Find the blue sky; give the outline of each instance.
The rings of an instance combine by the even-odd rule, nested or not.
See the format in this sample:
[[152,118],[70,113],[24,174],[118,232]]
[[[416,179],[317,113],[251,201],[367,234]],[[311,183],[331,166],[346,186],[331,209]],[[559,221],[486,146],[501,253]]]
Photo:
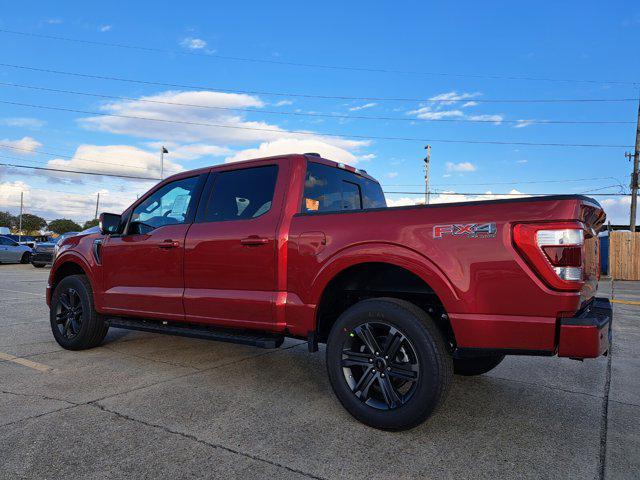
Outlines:
[[[0,149],[0,162],[150,177],[159,176],[158,147],[167,144],[166,169],[170,172],[268,154],[311,151],[364,168],[383,183],[386,191],[421,192],[424,142],[349,138],[353,136],[544,143],[620,145],[616,148],[499,145],[432,142],[431,181],[437,201],[468,198],[451,193],[578,193],[582,192],[615,193],[628,190],[630,166],[623,154],[634,141],[635,124],[530,124],[529,120],[635,122],[637,102],[551,103],[481,103],[498,99],[616,99],[637,97],[640,78],[640,4],[631,1],[550,2],[541,7],[541,2],[384,2],[227,2],[180,2],[179,7],[152,2],[61,2],[7,3],[0,14],[0,29],[147,48],[120,48],[0,32],[0,64],[170,84],[202,87],[193,89],[104,80],[0,66],[0,82],[130,99],[123,100],[0,85],[0,100],[76,110],[234,126],[240,129],[169,123],[59,111],[0,103],[0,144],[14,147]],[[154,183],[0,167],[0,210],[17,211],[21,191],[25,192],[26,210],[51,219],[64,216],[83,221],[93,217],[96,193],[100,191],[104,209],[120,211]],[[598,197],[614,223],[628,222],[628,197]],[[391,72],[289,65],[236,60],[219,56],[308,64],[383,69]],[[413,101],[305,98],[290,93],[343,97],[409,98]],[[389,203],[404,204],[420,200],[421,194],[388,194]],[[515,80],[505,77],[590,80],[586,82]],[[232,94],[239,91],[279,92],[285,95]],[[354,119],[343,116],[393,117],[401,120]],[[311,132],[298,136],[291,130]],[[316,114],[338,115],[331,119]]]

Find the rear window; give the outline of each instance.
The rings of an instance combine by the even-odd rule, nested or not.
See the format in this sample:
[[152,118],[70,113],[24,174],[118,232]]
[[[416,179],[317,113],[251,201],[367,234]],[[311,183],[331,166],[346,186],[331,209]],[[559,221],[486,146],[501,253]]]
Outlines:
[[303,201],[302,211],[307,213],[322,212],[332,212],[387,207],[380,185],[376,182],[344,170],[329,166],[312,162],[308,162]]

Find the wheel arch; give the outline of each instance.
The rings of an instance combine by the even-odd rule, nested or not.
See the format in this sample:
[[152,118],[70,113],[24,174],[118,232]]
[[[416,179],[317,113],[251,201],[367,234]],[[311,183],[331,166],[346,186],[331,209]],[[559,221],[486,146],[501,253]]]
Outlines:
[[50,273],[47,299],[49,304],[51,296],[62,279],[71,275],[84,275],[87,277],[95,296],[96,288],[96,283],[93,272],[86,260],[80,255],[74,252],[66,252],[55,260]]
[[[392,296],[411,301],[430,313],[448,337],[452,337],[453,333],[446,317],[446,312],[453,308],[458,299],[454,289],[447,277],[425,256],[408,248],[394,244],[378,243],[368,243],[346,249],[332,256],[317,274],[313,283],[313,303],[315,307],[315,330],[319,341],[324,342],[331,327],[341,312],[361,299],[385,296]],[[445,314],[443,321],[438,319]],[[431,305],[433,310],[429,311]]]

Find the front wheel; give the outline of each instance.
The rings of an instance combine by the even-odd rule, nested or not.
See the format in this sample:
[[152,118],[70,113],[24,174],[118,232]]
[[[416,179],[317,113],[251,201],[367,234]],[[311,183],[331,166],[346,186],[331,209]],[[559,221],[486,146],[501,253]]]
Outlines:
[[62,279],[56,287],[51,299],[50,316],[50,321],[53,334],[59,345],[66,349],[73,350],[79,350],[91,348],[100,344],[106,335],[108,326],[94,308],[92,287],[85,275],[72,275]]
[[20,262],[21,264],[25,264],[30,263],[30,259],[31,255],[29,252],[25,252],[22,256]]
[[36,268],[43,268],[47,265],[46,264],[42,263],[33,263],[32,261],[32,265]]
[[488,372],[501,363],[504,358],[504,355],[487,355],[485,356],[454,358],[453,362],[455,374],[465,376],[474,376],[483,374]]
[[428,315],[414,304],[394,298],[376,298],[362,301],[352,306],[341,315],[333,326],[327,344],[327,366],[329,378],[334,392],[346,410],[358,420],[372,427],[387,430],[405,430],[415,427],[427,419],[437,408],[445,398],[453,376],[452,360],[442,335]]

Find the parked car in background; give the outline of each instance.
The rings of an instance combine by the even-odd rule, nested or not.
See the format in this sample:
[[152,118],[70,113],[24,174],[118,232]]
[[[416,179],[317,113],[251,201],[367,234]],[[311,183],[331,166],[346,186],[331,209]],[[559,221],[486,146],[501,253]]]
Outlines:
[[38,268],[42,268],[48,264],[53,263],[56,244],[57,244],[61,237],[56,238],[52,238],[45,242],[37,243],[33,249],[31,256],[31,263],[34,267]]
[[54,247],[53,257],[55,258],[58,254],[59,246],[64,239],[79,234],[79,232],[68,232],[59,236]]
[[22,245],[7,236],[0,236],[0,263],[22,263],[24,264],[29,263],[32,251],[32,249],[26,245]]

